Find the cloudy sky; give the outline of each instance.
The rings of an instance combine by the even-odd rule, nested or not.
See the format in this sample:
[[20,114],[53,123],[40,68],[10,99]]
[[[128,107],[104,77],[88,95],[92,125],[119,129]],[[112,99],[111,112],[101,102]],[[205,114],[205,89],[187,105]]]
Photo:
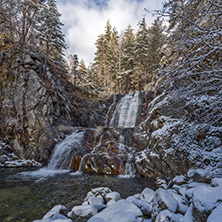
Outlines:
[[[66,40],[68,47],[67,54],[78,54],[79,59],[83,59],[88,65],[93,59],[96,48],[95,49],[95,45],[98,35],[104,32],[104,28],[108,19],[110,20],[112,26],[116,27],[119,33],[123,32],[129,23],[132,25],[134,29],[137,29],[137,25],[139,20],[141,20],[145,12],[144,8],[151,10],[160,9],[162,5],[163,0],[57,0],[59,12],[62,14],[61,20],[64,25],[64,31],[66,36]],[[149,26],[154,18],[150,15],[146,15],[146,21]]]

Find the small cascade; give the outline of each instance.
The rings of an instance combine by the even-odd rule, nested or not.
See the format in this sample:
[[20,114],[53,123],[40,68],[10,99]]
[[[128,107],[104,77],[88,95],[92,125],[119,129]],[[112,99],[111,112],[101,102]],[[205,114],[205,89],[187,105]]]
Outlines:
[[131,152],[127,152],[126,150],[126,146],[130,151],[130,147],[127,147],[124,143],[125,139],[123,135],[120,135],[119,138],[119,148],[127,154],[127,160],[124,167],[125,167],[124,174],[123,176],[130,177],[134,177],[136,172],[135,166],[133,162],[133,156],[134,152],[133,151]]
[[108,124],[109,116],[116,103],[117,97],[115,93],[113,96],[113,101],[109,108],[105,118],[105,121],[104,126],[107,127],[108,127]]
[[136,92],[134,93],[125,95],[119,102],[116,106],[116,108],[112,116],[112,118],[109,125],[114,128],[134,128],[136,124],[136,122],[139,112],[141,103],[140,98],[140,92]]
[[72,154],[73,150],[81,146],[84,135],[85,132],[74,131],[71,135],[67,136],[63,141],[55,146],[52,156],[48,165],[47,169],[53,170],[60,169],[70,169]]
[[133,153],[129,153],[128,156],[127,162],[125,164],[125,170],[124,174],[125,176],[134,177],[136,172],[135,166],[133,162]]

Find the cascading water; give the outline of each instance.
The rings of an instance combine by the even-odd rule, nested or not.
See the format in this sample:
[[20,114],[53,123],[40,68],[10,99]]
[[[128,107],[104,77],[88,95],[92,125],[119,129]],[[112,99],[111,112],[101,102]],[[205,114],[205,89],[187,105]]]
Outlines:
[[105,118],[105,122],[104,126],[107,127],[108,126],[108,122],[110,113],[115,105],[116,103],[116,96],[114,93],[113,97],[113,101],[109,108]]
[[58,169],[70,169],[72,154],[73,150],[74,150],[82,145],[82,141],[84,136],[84,131],[82,132],[74,131],[71,135],[67,136],[63,141],[55,146],[53,153],[47,168],[51,170]]
[[[125,139],[123,135],[120,135],[119,138],[119,149],[126,153],[127,157],[127,162],[126,160],[125,167],[124,176],[129,177],[134,177],[136,172],[135,166],[133,162],[133,157],[134,151],[130,150],[130,147],[128,147],[124,144],[125,143],[124,141]],[[131,151],[132,152],[127,152],[126,150],[126,146],[127,148],[127,149]]]
[[140,92],[135,92],[137,93],[128,94],[123,97],[119,102],[117,105],[115,110],[112,116],[112,118],[109,125],[111,126],[109,127],[120,128],[134,128],[135,126],[139,111],[140,105],[141,105],[140,98]]

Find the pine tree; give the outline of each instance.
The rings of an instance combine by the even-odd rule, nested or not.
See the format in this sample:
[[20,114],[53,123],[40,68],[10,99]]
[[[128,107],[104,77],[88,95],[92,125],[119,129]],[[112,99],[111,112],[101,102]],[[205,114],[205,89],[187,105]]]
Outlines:
[[140,23],[139,21],[139,28],[136,34],[135,51],[135,61],[134,65],[135,73],[135,80],[134,84],[136,84],[136,89],[140,91],[141,91],[143,86],[148,82],[151,81],[150,76],[149,78],[148,73],[147,71],[149,67],[148,66],[148,62],[149,42],[147,25],[145,21],[145,16]]
[[123,35],[123,37],[121,43],[121,71],[122,87],[122,92],[126,93],[130,93],[128,92],[134,88],[132,88],[133,82],[132,84],[133,79],[134,71],[135,47],[135,36],[132,28],[129,24]]
[[95,53],[95,55],[94,62],[92,66],[93,72],[97,73],[98,79],[96,82],[99,87],[104,87],[105,85],[105,80],[104,76],[105,76],[107,72],[106,56],[105,51],[106,51],[105,46],[105,38],[103,34],[100,34],[95,44],[97,49]]
[[166,43],[166,34],[165,36],[164,31],[165,27],[163,25],[163,21],[158,17],[153,23],[151,27],[148,28],[149,49],[148,52],[148,63],[147,72],[150,74],[148,82],[149,81],[152,79],[152,74],[156,69],[160,68],[160,61],[162,56],[160,50],[162,46]]
[[107,48],[107,59],[109,78],[109,90],[113,92],[118,92],[119,90],[119,86],[118,75],[120,71],[119,49],[119,38],[118,33],[115,27],[114,27],[111,34],[111,38]]
[[65,46],[64,34],[62,33],[61,26],[64,25],[60,22],[60,18],[61,14],[58,12],[56,2],[55,0],[48,0],[43,6],[41,9],[41,12],[38,18],[38,21],[36,25],[36,29],[38,32],[37,36],[39,40],[39,43],[41,47],[45,54],[45,60],[44,69],[43,73],[45,73],[49,57],[56,61],[61,61],[63,55],[63,51],[66,47]]

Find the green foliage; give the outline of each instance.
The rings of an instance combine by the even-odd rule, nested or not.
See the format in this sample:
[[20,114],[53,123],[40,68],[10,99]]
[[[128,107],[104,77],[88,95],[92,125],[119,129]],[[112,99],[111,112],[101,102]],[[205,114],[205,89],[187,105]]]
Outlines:
[[93,71],[97,73],[99,80],[97,80],[99,87],[103,87],[104,90],[119,93],[128,93],[135,90],[143,90],[143,87],[152,80],[152,74],[155,69],[159,68],[159,63],[161,56],[159,50],[166,40],[163,33],[164,28],[160,19],[157,19],[149,29],[148,29],[144,18],[139,24],[138,30],[135,35],[130,24],[120,38],[116,29],[117,28],[113,28],[108,20],[105,29],[105,33],[98,36],[96,43],[97,52],[96,50],[93,66]]

